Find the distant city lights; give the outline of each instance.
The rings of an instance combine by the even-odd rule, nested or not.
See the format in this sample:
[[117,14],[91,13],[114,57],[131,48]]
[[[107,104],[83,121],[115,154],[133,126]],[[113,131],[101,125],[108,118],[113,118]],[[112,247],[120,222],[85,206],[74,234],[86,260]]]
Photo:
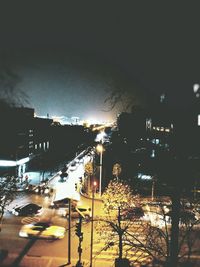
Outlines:
[[94,118],[92,118],[82,120],[77,116],[68,117],[66,116],[62,116],[52,115],[50,118],[48,113],[47,116],[41,116],[34,114],[35,117],[44,118],[49,118],[53,119],[54,122],[57,122],[61,124],[62,125],[85,125],[86,127],[90,127],[92,125],[109,125],[109,126],[114,123],[110,121],[99,120]]

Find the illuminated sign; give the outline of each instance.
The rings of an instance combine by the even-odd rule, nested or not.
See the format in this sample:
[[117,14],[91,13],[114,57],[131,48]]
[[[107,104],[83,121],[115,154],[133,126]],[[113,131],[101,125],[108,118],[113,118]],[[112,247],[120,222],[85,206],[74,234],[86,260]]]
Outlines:
[[22,165],[30,160],[30,158],[28,157],[15,161],[9,160],[0,160],[0,166],[3,167],[12,167],[20,165]]

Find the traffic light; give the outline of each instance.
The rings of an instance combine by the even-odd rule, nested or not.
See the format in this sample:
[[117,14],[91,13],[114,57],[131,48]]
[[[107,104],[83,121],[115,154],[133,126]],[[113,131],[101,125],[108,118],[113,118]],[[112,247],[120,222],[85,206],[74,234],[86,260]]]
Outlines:
[[75,231],[76,235],[80,238],[84,235],[83,234],[81,231],[81,224],[80,223],[76,223],[76,227]]

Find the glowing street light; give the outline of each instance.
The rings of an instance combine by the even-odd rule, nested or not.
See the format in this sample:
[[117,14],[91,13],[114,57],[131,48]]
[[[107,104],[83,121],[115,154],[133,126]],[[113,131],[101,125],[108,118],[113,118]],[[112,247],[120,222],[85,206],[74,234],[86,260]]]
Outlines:
[[96,148],[97,152],[101,153],[100,154],[100,170],[99,185],[99,194],[101,197],[101,191],[102,191],[101,189],[102,185],[101,187],[102,183],[102,170],[103,156],[103,146],[102,144],[98,144]]

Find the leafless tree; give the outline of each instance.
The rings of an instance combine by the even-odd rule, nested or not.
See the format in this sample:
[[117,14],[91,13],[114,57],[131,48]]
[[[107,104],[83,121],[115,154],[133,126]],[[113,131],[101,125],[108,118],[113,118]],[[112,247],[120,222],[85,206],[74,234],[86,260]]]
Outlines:
[[[123,216],[123,209],[114,213],[112,212],[108,217],[98,221],[97,226],[97,231],[99,234],[99,241],[104,240],[104,247],[99,251],[99,255],[103,251],[112,248],[117,249],[119,242],[119,238],[121,235],[121,242],[123,249],[123,256],[128,259],[133,263],[138,263],[145,262],[146,266],[153,264],[154,267],[170,267],[170,257],[171,235],[171,202],[167,207],[165,203],[159,203],[155,206],[146,205],[143,207],[146,214],[142,217],[132,217],[131,219]],[[198,229],[200,226],[200,222],[199,203],[191,203],[192,211],[187,209],[185,205],[185,200],[181,200],[181,211],[179,225],[178,256],[178,266],[193,266],[195,255],[198,255],[198,251],[200,239],[198,233]],[[120,246],[117,251],[120,253]]]
[[10,204],[13,200],[16,194],[16,190],[17,186],[16,185],[17,181],[15,177],[13,176],[6,176],[8,177],[4,177],[0,178],[0,230],[1,228],[1,227],[5,210],[6,206]]
[[145,91],[141,81],[137,78],[134,78],[134,79],[124,72],[118,69],[116,69],[111,73],[107,73],[107,79],[108,87],[110,88],[110,92],[109,96],[105,99],[105,103],[108,104],[108,110],[111,110],[117,107],[118,108],[120,112],[129,111],[134,107],[139,106],[146,106],[147,102],[146,99],[149,97]]
[[[170,267],[170,257],[171,235],[171,225],[170,212],[161,203],[153,210],[149,211],[149,223],[145,224],[140,224],[141,227],[140,230],[142,237],[138,238],[138,235],[135,235],[135,233],[128,230],[126,231],[126,235],[127,239],[125,244],[135,251],[135,250],[139,250],[148,254],[151,258],[155,266],[161,266]],[[198,227],[200,227],[200,219],[199,215],[187,210],[182,205],[181,210],[179,225],[178,255],[178,266],[191,266],[188,264],[192,264],[191,255],[197,255],[200,239],[198,235]]]
[[6,103],[11,107],[16,106],[20,106],[29,105],[28,97],[26,93],[21,89],[19,88],[19,84],[21,81],[21,77],[12,70],[7,64],[1,63],[0,66],[0,97],[1,103],[5,102]]
[[123,261],[128,261],[127,252],[125,246],[125,242],[127,239],[127,232],[130,227],[134,227],[134,223],[137,219],[137,216],[133,216],[131,220],[124,220],[129,214],[129,210],[135,208],[139,209],[138,205],[139,201],[138,200],[138,196],[133,195],[132,191],[128,185],[116,179],[111,180],[102,197],[104,202],[104,207],[107,215],[105,218],[98,220],[98,223],[96,229],[99,234],[100,240],[105,237],[105,241],[104,248],[101,250],[106,250],[112,247],[117,251],[118,256],[117,260],[120,262],[115,266],[121,266],[126,263]]

